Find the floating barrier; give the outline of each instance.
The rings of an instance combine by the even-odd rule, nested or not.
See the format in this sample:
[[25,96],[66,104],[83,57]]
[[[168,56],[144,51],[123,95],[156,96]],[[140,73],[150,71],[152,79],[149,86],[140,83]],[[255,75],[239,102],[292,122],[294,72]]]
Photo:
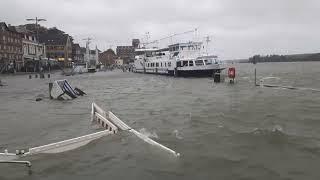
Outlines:
[[275,79],[279,80],[281,78],[277,77],[265,77],[261,79],[259,85],[257,82],[257,74],[256,67],[254,72],[255,80],[254,79],[255,86],[261,87],[278,88],[286,89],[291,90],[306,90],[316,92],[320,92],[320,89],[309,88],[301,87],[297,87],[281,85],[271,84],[267,84],[263,83],[264,80],[271,79]]
[[278,88],[293,90],[307,90],[315,92],[320,92],[320,90],[319,89],[309,88],[300,87],[286,86],[281,85],[265,84],[258,84],[255,86],[263,87]]
[[121,131],[127,131],[135,135],[146,142],[167,152],[168,152],[176,157],[180,157],[180,154],[169,148],[155,141],[143,134],[133,129],[122,121],[110,111],[108,113],[102,109],[94,103],[92,103],[91,121],[100,125],[100,126],[106,130],[78,137],[45,145],[36,147],[33,147],[26,150],[16,150],[16,153],[10,153],[6,150],[2,153],[0,153],[0,163],[17,163],[31,165],[30,161],[15,161],[21,158],[38,154],[47,154],[60,153],[76,149],[85,145],[97,139],[101,138],[105,136],[116,134]]
[[[109,128],[116,133],[120,130],[125,131],[127,131],[135,135],[139,138],[150,144],[166,151],[172,154],[177,157],[181,156],[180,155],[180,154],[169,148],[157,142],[137,131],[133,129],[122,121],[110,111],[107,113],[94,103],[92,105],[92,121],[97,123],[101,126],[105,128]],[[118,128],[112,127],[111,127],[112,124]]]

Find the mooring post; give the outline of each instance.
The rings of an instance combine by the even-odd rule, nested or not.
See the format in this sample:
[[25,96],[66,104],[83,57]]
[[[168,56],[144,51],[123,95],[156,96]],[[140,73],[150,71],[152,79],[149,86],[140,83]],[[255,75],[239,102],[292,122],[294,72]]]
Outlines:
[[178,77],[178,73],[177,68],[176,66],[174,69],[174,77]]
[[255,76],[255,80],[254,78],[255,86],[257,86],[256,78],[257,72],[256,71],[256,67],[254,72]]
[[50,99],[54,99],[53,98],[51,94],[52,89],[53,87],[53,83],[51,81],[49,84],[49,95]]

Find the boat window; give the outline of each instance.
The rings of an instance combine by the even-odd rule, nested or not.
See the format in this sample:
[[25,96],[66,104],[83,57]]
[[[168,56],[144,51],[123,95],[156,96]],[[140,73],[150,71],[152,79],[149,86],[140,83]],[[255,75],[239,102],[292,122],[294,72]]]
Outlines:
[[177,63],[177,67],[181,67],[181,61],[178,61]]
[[168,62],[168,67],[171,67],[171,62]]
[[162,67],[162,63],[161,61],[161,66],[159,67]]
[[203,65],[203,60],[196,60],[195,62],[196,66],[203,66],[204,64]]
[[193,66],[193,61],[189,61],[189,66]]
[[182,65],[183,67],[188,66],[188,61],[182,61]]
[[165,61],[165,67],[167,67],[167,63]]
[[212,64],[212,60],[210,59],[208,60],[204,60],[206,65],[211,65]]

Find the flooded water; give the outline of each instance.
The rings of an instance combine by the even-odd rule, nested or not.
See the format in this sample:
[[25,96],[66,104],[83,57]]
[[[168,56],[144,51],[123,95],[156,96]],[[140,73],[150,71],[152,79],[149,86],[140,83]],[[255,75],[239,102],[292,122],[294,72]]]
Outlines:
[[[46,144],[98,131],[95,127],[90,126],[90,113],[91,103],[95,102],[106,110],[111,110],[121,119],[134,128],[151,135],[154,139],[180,153],[181,157],[177,158],[145,143],[134,136],[124,132],[120,134],[102,138],[78,149],[60,154],[40,155],[24,158],[32,162],[32,175],[28,174],[27,168],[22,165],[14,165],[0,164],[0,179],[76,179],[186,179],[320,179],[319,167],[320,163],[320,93],[309,90],[291,90],[278,88],[254,87],[254,68],[257,67],[258,79],[264,79],[263,83],[278,84],[308,88],[320,89],[320,62],[298,63],[242,64],[235,65],[237,72],[237,82],[233,85],[226,83],[214,84],[211,78],[177,78],[162,76],[114,72],[101,72],[93,74],[85,74],[68,77],[62,77],[59,73],[53,74],[51,80],[65,78],[69,80],[72,85],[84,90],[88,95],[71,101],[53,101],[48,99],[48,79],[28,79],[28,75],[16,76],[4,76],[0,77],[8,86],[0,87],[0,151],[7,149],[12,152],[16,149],[27,148]],[[36,97],[42,97],[43,101],[35,102]]]

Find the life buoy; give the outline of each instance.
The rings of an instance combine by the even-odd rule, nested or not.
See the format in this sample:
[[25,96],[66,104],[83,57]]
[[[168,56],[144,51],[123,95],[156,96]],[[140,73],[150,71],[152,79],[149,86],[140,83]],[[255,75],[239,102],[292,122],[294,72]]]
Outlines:
[[235,68],[233,67],[231,68],[229,68],[228,73],[228,77],[234,79],[235,77]]

